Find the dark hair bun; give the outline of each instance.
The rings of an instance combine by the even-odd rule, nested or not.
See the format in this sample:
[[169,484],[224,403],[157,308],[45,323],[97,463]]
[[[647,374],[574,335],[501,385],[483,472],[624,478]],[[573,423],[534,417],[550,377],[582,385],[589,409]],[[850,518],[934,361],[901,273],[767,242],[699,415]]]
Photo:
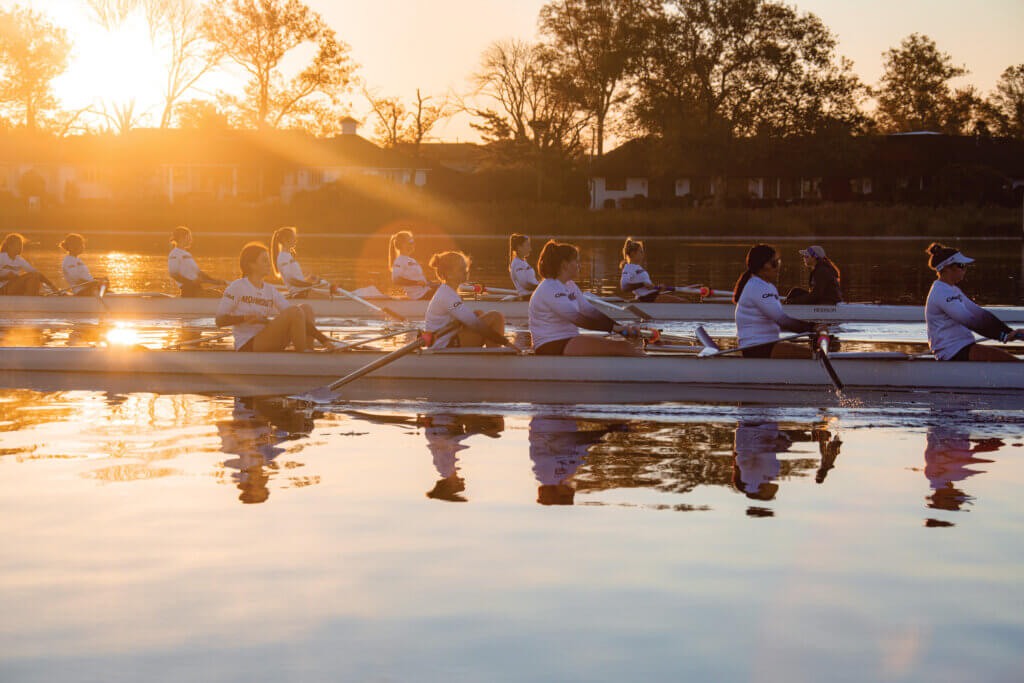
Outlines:
[[936,255],[940,251],[948,248],[937,242],[933,242],[925,251],[930,255]]

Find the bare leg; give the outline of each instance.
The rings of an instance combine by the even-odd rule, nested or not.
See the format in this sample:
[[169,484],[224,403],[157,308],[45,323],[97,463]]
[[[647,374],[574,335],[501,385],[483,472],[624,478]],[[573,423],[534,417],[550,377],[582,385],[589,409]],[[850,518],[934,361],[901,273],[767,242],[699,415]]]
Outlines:
[[1021,360],[1008,352],[1000,349],[984,346],[979,344],[975,344],[970,348],[969,357],[969,361],[994,362],[1015,362]]
[[813,355],[809,347],[789,342],[777,342],[772,349],[771,359],[811,359]]
[[293,345],[296,351],[307,351],[309,344],[306,334],[306,322],[304,313],[298,307],[292,306],[275,318],[253,338],[253,351],[281,351],[287,348],[289,344]]
[[627,341],[623,340],[613,340],[597,337],[585,336],[581,335],[573,338],[569,341],[564,350],[563,355],[568,356],[643,356],[643,353]]
[[30,271],[19,275],[9,282],[6,288],[9,295],[39,296],[42,284],[42,277],[38,272]]
[[334,343],[330,338],[315,327],[315,316],[313,310],[309,304],[302,303],[297,305],[304,315],[306,326],[306,333],[308,337],[319,342],[325,347],[329,346]]
[[[479,347],[486,346],[493,347],[500,346],[495,342],[483,339],[485,338],[475,331],[463,326],[458,333],[459,347]],[[475,313],[486,325],[499,335],[504,336],[505,321],[503,316],[499,311],[487,311],[488,312],[475,311]]]

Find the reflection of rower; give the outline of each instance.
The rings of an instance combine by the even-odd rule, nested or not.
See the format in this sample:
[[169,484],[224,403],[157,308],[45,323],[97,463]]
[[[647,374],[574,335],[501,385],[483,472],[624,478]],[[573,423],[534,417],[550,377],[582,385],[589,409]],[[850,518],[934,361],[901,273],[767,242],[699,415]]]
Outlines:
[[288,409],[276,401],[236,398],[231,420],[220,421],[216,424],[221,440],[221,450],[225,453],[239,456],[224,462],[224,467],[238,470],[231,475],[240,492],[239,499],[244,504],[262,503],[269,498],[268,484],[271,472],[278,469],[276,458],[286,450],[279,445],[286,441],[310,433],[314,423],[302,413]]
[[927,436],[924,473],[928,480],[933,493],[927,499],[929,508],[953,511],[960,510],[962,505],[972,500],[970,496],[955,487],[954,483],[980,473],[980,470],[970,469],[970,465],[989,463],[994,461],[975,457],[977,453],[992,452],[996,451],[1004,445],[1002,440],[995,438],[984,439],[971,441],[966,433],[947,427],[931,427]]
[[537,502],[543,505],[573,505],[575,488],[569,481],[584,462],[591,446],[599,442],[611,429],[580,431],[576,419],[540,416],[535,416],[530,420],[529,433],[530,457],[533,462],[533,471],[539,484]]
[[737,425],[734,438],[735,461],[733,475],[733,485],[750,499],[767,501],[774,499],[779,487],[774,481],[779,477],[780,465],[776,453],[788,450],[793,442],[789,436],[779,430],[776,422],[758,423],[742,421]]
[[433,463],[440,477],[431,491],[426,492],[427,497],[454,502],[466,502],[466,498],[460,494],[465,490],[465,480],[458,475],[458,453],[469,447],[463,443],[468,437],[478,434],[483,434],[496,439],[504,428],[503,416],[474,415],[432,414],[421,417],[420,422],[423,426],[429,449],[433,456]]

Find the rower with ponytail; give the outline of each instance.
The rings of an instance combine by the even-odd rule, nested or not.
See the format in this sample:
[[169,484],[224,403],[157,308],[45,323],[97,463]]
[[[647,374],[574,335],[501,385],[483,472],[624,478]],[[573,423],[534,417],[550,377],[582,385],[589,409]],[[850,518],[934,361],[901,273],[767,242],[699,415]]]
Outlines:
[[391,236],[388,243],[388,265],[391,270],[393,283],[402,287],[410,300],[419,300],[431,295],[436,289],[438,285],[427,280],[424,275],[422,268],[412,256],[415,250],[414,236],[408,231],[399,231]]
[[530,255],[532,250],[530,238],[524,234],[513,233],[509,239],[509,268],[510,276],[518,296],[523,298],[527,297],[536,289],[539,284],[535,270],[526,260]]

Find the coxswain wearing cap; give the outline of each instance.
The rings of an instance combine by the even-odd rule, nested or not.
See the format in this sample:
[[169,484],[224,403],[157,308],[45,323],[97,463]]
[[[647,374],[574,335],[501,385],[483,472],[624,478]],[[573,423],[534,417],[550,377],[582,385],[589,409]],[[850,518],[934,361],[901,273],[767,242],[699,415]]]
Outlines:
[[409,299],[416,300],[423,299],[432,294],[437,287],[437,283],[433,283],[426,280],[422,268],[412,256],[415,250],[415,242],[412,233],[408,231],[401,231],[392,235],[388,244],[388,265],[391,269],[393,283],[402,287]]
[[813,323],[792,318],[784,313],[775,283],[780,272],[781,260],[773,246],[759,243],[750,249],[746,257],[747,268],[737,281],[734,291],[733,300],[736,304],[735,317],[739,347],[754,346],[743,351],[743,356],[749,358],[810,358],[812,354],[808,346],[778,340],[781,330],[797,333],[812,332],[819,328]]
[[628,336],[636,336],[640,331],[634,326],[621,326],[588,303],[574,280],[579,274],[579,252],[575,246],[550,240],[543,248],[538,263],[538,268],[543,279],[531,297],[529,305],[529,322],[535,354],[541,355],[594,356],[639,356],[644,354],[627,341],[580,335],[579,328],[608,332],[617,331]]
[[425,315],[425,329],[429,332],[439,330],[456,321],[462,323],[460,327],[435,340],[431,348],[441,348],[495,346],[511,345],[504,336],[504,317],[500,312],[492,310],[485,312],[469,310],[458,293],[459,285],[467,281],[470,261],[462,252],[451,251],[433,255],[429,263],[442,283],[438,288],[428,305]]
[[184,226],[179,226],[173,229],[171,240],[172,249],[168,257],[168,267],[170,276],[180,287],[180,297],[208,297],[217,296],[217,292],[203,288],[204,284],[223,286],[228,285],[225,280],[215,278],[200,270],[189,250],[193,241],[191,229]]
[[24,237],[17,233],[9,233],[0,245],[0,295],[21,295],[34,296],[39,295],[42,285],[48,286],[55,293],[59,289],[47,278],[32,266],[22,255],[26,241]]
[[81,256],[85,248],[85,240],[79,233],[72,233],[67,235],[59,246],[67,253],[62,263],[63,276],[69,287],[76,296],[95,296],[109,285],[107,278],[94,278]]
[[297,351],[308,351],[317,340],[330,349],[334,343],[315,328],[312,310],[305,304],[292,305],[276,287],[264,281],[272,272],[269,251],[263,243],[253,242],[242,248],[239,258],[239,266],[242,276],[225,287],[216,316],[217,327],[232,326],[235,349],[239,351],[283,351],[290,345]]
[[966,266],[974,261],[957,250],[935,242],[925,251],[930,255],[929,267],[936,271],[937,276],[931,287],[926,304],[926,319],[929,345],[937,360],[976,361],[1013,361],[1020,360],[1006,351],[977,344],[972,332],[991,339],[1006,342],[1024,338],[1024,329],[1013,330],[994,315],[970,300],[958,286],[965,276]]
[[800,251],[805,266],[809,271],[809,290],[797,287],[790,290],[786,297],[785,304],[820,305],[834,305],[842,301],[842,295],[840,285],[840,271],[827,256],[823,247],[814,245]]
[[529,297],[539,284],[535,270],[526,260],[530,256],[532,249],[530,237],[522,234],[514,233],[509,237],[509,270],[511,279],[518,296],[524,298]]
[[626,239],[622,251],[623,259],[620,263],[621,274],[620,283],[620,289],[626,294],[633,294],[637,301],[647,303],[682,303],[686,300],[670,293],[673,287],[662,285],[655,285],[644,267],[646,258],[643,242],[630,237]]
[[332,285],[313,273],[306,278],[296,258],[297,236],[297,231],[295,227],[287,226],[278,229],[273,233],[270,248],[274,273],[287,286],[290,298],[295,299],[308,298],[319,293],[314,290],[319,287],[324,290],[324,297],[334,290]]

